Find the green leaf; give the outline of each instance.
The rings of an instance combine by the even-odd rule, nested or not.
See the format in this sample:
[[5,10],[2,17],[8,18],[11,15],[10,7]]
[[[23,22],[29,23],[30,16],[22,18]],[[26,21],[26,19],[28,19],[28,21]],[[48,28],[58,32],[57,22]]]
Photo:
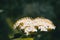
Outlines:
[[12,39],[15,40],[33,40],[33,38],[15,38],[17,39]]

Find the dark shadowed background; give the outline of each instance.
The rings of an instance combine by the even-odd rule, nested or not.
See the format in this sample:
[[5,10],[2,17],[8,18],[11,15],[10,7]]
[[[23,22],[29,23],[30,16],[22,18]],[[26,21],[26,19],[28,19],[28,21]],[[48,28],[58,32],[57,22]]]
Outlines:
[[[0,0],[0,40],[10,40],[9,36],[8,35],[14,32],[12,31],[12,28],[10,28],[10,26],[11,24],[7,20],[11,20],[13,23],[15,23],[17,19],[18,20],[19,18],[22,18],[22,17],[32,17],[32,18],[36,18],[36,17],[44,17],[49,19],[52,20],[52,21],[56,25],[56,29],[54,30],[54,32],[51,32],[51,34],[49,36],[51,35],[51,40],[60,40],[60,0]],[[43,36],[42,38],[44,38]],[[44,39],[41,39],[44,40]],[[46,38],[46,37],[45,37]],[[47,38],[48,38],[48,37]],[[46,40],[46,39],[45,39]],[[48,40],[48,39],[47,40]]]

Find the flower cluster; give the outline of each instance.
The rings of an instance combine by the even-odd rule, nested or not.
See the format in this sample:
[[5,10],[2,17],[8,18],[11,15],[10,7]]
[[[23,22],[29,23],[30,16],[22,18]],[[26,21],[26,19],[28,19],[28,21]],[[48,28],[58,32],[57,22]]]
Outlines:
[[47,31],[53,29],[55,29],[55,27],[53,23],[49,20],[44,18],[39,18],[39,17],[34,19],[27,17],[20,19],[14,24],[14,28],[15,30],[18,26],[20,30],[25,30],[23,31],[27,34],[25,35],[29,35],[31,31],[32,32],[37,32],[39,28],[40,31]]

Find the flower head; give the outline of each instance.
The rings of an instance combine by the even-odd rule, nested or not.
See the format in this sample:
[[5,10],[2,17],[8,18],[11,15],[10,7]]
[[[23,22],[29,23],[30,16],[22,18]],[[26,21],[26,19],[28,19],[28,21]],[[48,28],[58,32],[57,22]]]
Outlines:
[[53,22],[49,20],[44,18],[38,18],[40,17],[33,19],[32,19],[28,17],[25,18],[24,18],[17,20],[18,21],[14,24],[14,28],[15,30],[18,26],[20,30],[25,30],[23,31],[27,34],[25,35],[29,35],[31,31],[32,32],[37,32],[38,30],[36,29],[40,29],[40,31],[46,31],[50,30],[55,29],[55,27],[53,23],[51,23]]

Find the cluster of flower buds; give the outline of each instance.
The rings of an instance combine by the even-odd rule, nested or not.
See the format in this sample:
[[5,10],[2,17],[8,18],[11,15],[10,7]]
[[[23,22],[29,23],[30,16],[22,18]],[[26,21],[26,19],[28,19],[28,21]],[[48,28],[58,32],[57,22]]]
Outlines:
[[17,29],[15,28],[19,27],[19,29],[24,31],[26,34],[27,35],[28,35],[32,32],[37,32],[39,28],[40,31],[46,31],[50,30],[55,29],[55,27],[53,23],[49,20],[45,18],[40,18],[38,17],[34,19],[33,18],[25,17],[26,18],[22,18],[18,20],[17,21],[14,25],[14,29]]

